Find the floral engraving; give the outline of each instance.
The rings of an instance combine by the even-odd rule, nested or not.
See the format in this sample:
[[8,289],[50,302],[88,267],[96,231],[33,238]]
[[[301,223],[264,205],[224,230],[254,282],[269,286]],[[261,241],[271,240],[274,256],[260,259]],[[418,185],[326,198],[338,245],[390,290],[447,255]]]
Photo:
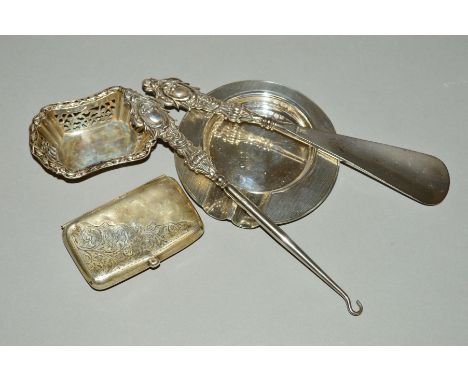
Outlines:
[[146,225],[136,224],[117,224],[107,221],[98,226],[85,222],[76,223],[70,235],[74,244],[80,251],[80,256],[89,271],[95,275],[111,273],[148,259],[154,253],[160,251],[193,230],[193,223],[185,221],[160,225],[152,223]]

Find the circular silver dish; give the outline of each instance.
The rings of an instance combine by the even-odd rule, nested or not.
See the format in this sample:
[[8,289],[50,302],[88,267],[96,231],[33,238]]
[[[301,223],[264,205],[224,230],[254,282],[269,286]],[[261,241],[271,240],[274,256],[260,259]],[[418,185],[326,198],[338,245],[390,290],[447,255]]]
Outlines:
[[[278,134],[250,124],[237,124],[225,121],[216,116],[210,118],[201,112],[193,110],[186,114],[180,125],[181,132],[196,145],[201,146],[211,157],[219,173],[239,189],[271,219],[278,224],[288,223],[301,218],[317,208],[327,197],[335,183],[339,167],[339,162],[325,153]],[[296,91],[275,83],[264,81],[241,81],[224,85],[212,91],[210,95],[219,99],[241,104],[258,113],[275,119],[293,122],[305,127],[312,128],[328,132],[335,132],[332,123],[320,108],[308,98]],[[195,174],[185,166],[182,159],[176,155],[175,159],[177,172],[183,185],[191,197],[212,217],[222,220],[230,220],[236,225],[243,228],[254,228],[258,224],[225,195],[223,191],[202,175]]]

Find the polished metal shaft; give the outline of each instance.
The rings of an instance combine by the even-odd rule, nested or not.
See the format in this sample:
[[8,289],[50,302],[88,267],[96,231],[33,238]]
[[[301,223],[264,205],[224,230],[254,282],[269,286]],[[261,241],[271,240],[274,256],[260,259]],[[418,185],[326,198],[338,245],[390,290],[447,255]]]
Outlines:
[[439,159],[430,155],[402,148],[332,133],[328,133],[290,123],[275,123],[269,128],[276,132],[308,145],[315,147],[338,159],[344,164],[356,170],[425,205],[435,205],[441,202],[448,193],[450,182],[449,174],[446,165]]
[[346,301],[347,308],[350,314],[357,316],[361,314],[363,310],[362,304],[357,300],[358,309],[356,311],[352,306],[351,300],[348,295],[321,269],[284,231],[266,216],[248,199],[234,186],[227,184],[224,188],[225,193],[232,199],[252,217],[256,220],[263,229],[276,241],[312,272]]

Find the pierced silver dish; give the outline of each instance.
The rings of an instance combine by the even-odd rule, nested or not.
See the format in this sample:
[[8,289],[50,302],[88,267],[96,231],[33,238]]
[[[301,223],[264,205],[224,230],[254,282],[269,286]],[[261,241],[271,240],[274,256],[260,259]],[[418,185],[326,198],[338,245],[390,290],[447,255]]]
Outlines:
[[30,144],[31,152],[39,161],[42,165],[55,174],[70,179],[76,179],[92,174],[109,167],[141,160],[147,157],[156,143],[156,139],[150,130],[139,127],[131,123],[131,105],[123,99],[125,88],[117,86],[101,91],[91,96],[73,101],[53,104],[43,107],[34,118],[30,128]]

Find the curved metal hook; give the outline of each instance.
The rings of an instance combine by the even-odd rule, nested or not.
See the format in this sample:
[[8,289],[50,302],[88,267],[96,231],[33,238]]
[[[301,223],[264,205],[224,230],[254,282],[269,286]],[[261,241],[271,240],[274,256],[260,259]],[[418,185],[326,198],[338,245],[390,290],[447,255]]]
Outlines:
[[363,307],[360,301],[356,299],[356,303],[358,307],[358,310],[353,309],[351,301],[347,295],[345,299],[347,307],[347,308],[350,314],[354,316],[359,316],[363,311]]

